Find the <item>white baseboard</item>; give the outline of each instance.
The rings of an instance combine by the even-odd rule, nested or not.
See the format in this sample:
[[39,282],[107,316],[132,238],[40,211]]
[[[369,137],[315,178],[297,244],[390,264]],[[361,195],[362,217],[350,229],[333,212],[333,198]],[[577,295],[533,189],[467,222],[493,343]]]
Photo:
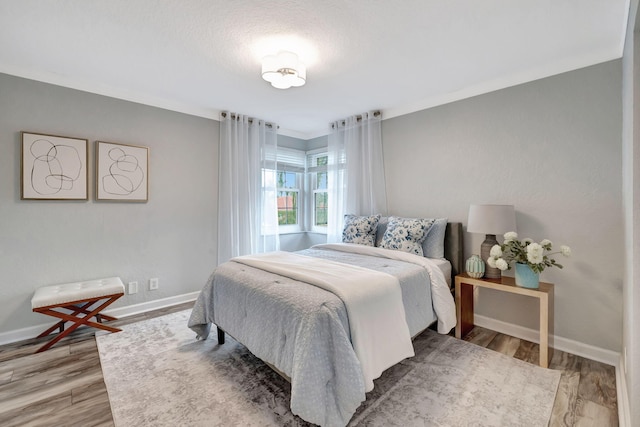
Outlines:
[[[171,306],[196,300],[200,291],[164,298],[127,306],[105,310],[104,313],[117,317],[125,317],[154,310]],[[16,342],[36,337],[44,330],[51,326],[52,322],[43,323],[43,324],[6,332],[0,333],[0,345]]]
[[632,427],[631,423],[630,404],[626,379],[624,362],[622,355],[616,365],[616,377],[617,399],[619,426],[622,427]]
[[[612,366],[618,366],[621,355],[617,352],[601,348],[569,339],[553,335],[548,337],[550,346],[556,349],[593,360],[608,364]],[[479,326],[532,342],[539,343],[539,331],[505,322],[484,316],[475,314],[474,317],[474,323]]]
[[150,311],[188,302],[195,301],[200,293],[199,291],[189,293],[141,303],[122,307],[120,307],[105,311],[105,314],[109,314],[115,317],[125,317]]

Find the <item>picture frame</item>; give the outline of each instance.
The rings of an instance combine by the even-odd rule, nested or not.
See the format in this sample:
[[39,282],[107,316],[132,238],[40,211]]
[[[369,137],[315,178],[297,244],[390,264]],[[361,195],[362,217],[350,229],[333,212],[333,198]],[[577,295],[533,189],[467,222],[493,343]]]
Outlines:
[[103,201],[144,202],[148,202],[149,168],[149,147],[101,141],[96,141],[96,200]]
[[53,135],[31,132],[21,131],[21,200],[88,200],[88,139]]

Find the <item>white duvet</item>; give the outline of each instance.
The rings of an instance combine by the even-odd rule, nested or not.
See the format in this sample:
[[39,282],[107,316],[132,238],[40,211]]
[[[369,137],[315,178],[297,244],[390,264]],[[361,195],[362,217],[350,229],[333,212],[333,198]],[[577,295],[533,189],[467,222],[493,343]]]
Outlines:
[[[202,340],[208,337],[212,323],[225,330],[257,356],[291,378],[291,411],[309,422],[329,427],[345,427],[366,395],[362,367],[351,339],[349,314],[340,297],[314,286],[299,286],[299,280],[246,266],[237,262],[228,262],[218,266],[203,288],[194,306],[188,325]],[[429,309],[426,304],[432,304],[439,318],[438,331],[446,334],[455,324],[455,306],[442,272],[434,261],[414,255],[384,249],[345,244],[332,244],[309,251],[307,256],[364,266],[369,270],[392,272],[400,282],[402,297],[424,298],[420,290],[421,283],[428,287],[425,275],[430,275],[432,293],[421,307]],[[412,334],[416,334],[430,323],[432,312],[422,318],[413,308],[404,310],[408,317],[397,314],[396,318],[405,319]],[[412,269],[424,268],[425,274],[404,274],[403,260],[421,266]],[[386,344],[393,335],[379,332],[380,339]]]
[[414,356],[410,333],[407,325],[400,286],[396,278],[388,274],[360,267],[287,252],[273,252],[234,258],[234,261],[270,272],[315,285],[336,294],[344,303],[348,314],[351,339],[355,353],[361,366],[366,392],[373,390],[373,380],[379,377],[383,371],[408,357]]
[[400,251],[362,245],[343,243],[331,243],[315,245],[314,248],[324,248],[347,252],[356,253],[408,262],[421,266],[427,270],[431,280],[431,286],[433,306],[438,318],[437,323],[438,332],[442,334],[448,334],[456,325],[456,312],[455,303],[449,287],[442,271],[433,260],[416,255]]

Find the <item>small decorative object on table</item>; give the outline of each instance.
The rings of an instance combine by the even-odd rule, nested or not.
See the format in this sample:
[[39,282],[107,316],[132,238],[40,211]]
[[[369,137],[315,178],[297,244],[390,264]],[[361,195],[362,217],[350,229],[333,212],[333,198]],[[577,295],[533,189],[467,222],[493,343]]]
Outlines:
[[[496,235],[515,229],[516,225],[515,209],[513,205],[470,205],[469,212],[467,231],[471,233],[481,233],[485,234],[485,239],[480,248],[481,257],[484,261],[489,258],[491,248],[498,243]],[[493,279],[500,279],[502,275],[502,271],[488,264],[485,268],[484,278]]]
[[567,257],[571,255],[571,248],[562,244],[559,251],[552,252],[552,242],[547,239],[543,240],[539,243],[534,242],[530,239],[517,240],[519,236],[514,232],[508,232],[504,234],[504,243],[501,245],[494,245],[491,250],[490,256],[487,260],[488,265],[499,269],[503,271],[511,268],[511,262],[516,263],[515,278],[515,282],[518,286],[530,288],[538,288],[539,284],[539,274],[547,267],[555,266],[562,269],[564,267],[549,256],[556,254],[561,254]]
[[474,254],[469,258],[467,259],[465,265],[465,269],[469,277],[476,278],[480,278],[484,276],[485,270],[485,263],[478,254]]

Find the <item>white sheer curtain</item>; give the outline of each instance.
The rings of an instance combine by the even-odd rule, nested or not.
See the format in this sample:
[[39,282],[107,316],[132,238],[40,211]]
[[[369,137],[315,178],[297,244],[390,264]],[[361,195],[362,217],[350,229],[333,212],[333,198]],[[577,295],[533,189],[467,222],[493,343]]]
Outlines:
[[279,249],[277,209],[276,176],[277,126],[239,114],[223,112],[220,121],[220,142],[218,176],[219,181],[218,232],[218,263],[224,262],[235,256],[275,250]]
[[387,206],[381,133],[381,118],[379,112],[369,112],[332,123],[328,143],[328,228],[327,242],[340,242],[342,237],[343,220],[344,214],[367,215],[378,214],[387,215]]

